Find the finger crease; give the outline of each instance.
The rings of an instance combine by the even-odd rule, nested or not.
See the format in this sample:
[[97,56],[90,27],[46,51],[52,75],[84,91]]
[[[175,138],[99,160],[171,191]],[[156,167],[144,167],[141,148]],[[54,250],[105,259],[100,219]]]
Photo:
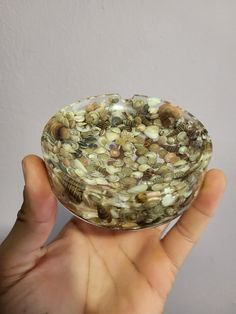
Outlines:
[[90,275],[91,259],[89,254],[88,259],[88,266],[87,281],[87,286],[85,300],[84,310],[83,313],[87,313],[88,299],[88,295],[90,280]]
[[119,245],[118,245],[122,253],[127,259],[129,262],[134,268],[138,274],[142,276],[149,286],[153,292],[157,293],[156,289],[155,288],[152,284],[140,270],[137,265],[128,255],[123,248]]
[[194,204],[192,204],[192,208],[196,211],[200,212],[201,214],[207,218],[209,218],[213,217],[213,213],[212,215],[207,214],[201,209],[199,208],[201,207],[198,207]]
[[188,242],[195,245],[196,241],[193,237],[193,234],[189,231],[190,230],[186,228],[181,221],[180,219],[176,224],[176,229],[183,238]]
[[88,240],[93,248],[95,252],[98,257],[102,262],[107,271],[107,272],[109,275],[113,283],[114,287],[116,291],[117,294],[118,292],[118,288],[116,284],[115,280],[112,275],[106,262],[104,258],[101,256],[100,255],[97,250],[89,236],[87,236]]
[[160,243],[160,244],[166,256],[170,262],[171,266],[171,271],[175,278],[177,272],[179,268],[179,266],[170,255],[168,251],[166,250],[165,246],[161,240]]

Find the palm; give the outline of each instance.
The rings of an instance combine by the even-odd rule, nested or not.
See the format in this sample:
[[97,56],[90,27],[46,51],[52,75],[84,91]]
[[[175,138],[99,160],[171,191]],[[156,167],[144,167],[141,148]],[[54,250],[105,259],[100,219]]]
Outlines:
[[91,226],[77,219],[73,219],[64,228],[56,239],[47,246],[43,246],[51,231],[55,221],[56,210],[55,201],[48,181],[45,167],[41,159],[35,156],[28,156],[26,160],[25,176],[26,184],[23,204],[17,220],[12,230],[0,247],[0,313],[17,314],[23,313],[36,314],[83,314],[108,314],[144,314],[160,314],[163,310],[166,298],[174,281],[177,270],[181,265],[206,226],[216,207],[224,188],[225,182],[223,174],[216,170],[210,171],[207,175],[200,193],[192,206],[164,238],[159,240],[164,227],[128,232],[110,231]]
[[34,308],[35,313],[57,313],[59,308],[61,313],[128,313],[161,313],[165,299],[171,287],[174,277],[174,268],[166,256],[158,240],[160,233],[160,229],[152,230],[145,230],[141,232],[126,232],[125,234],[117,232],[109,232],[88,226],[80,222],[80,232],[75,223],[70,222],[55,241],[48,246],[46,254],[37,266],[26,276],[24,280],[19,282],[17,290],[22,292],[21,304],[23,313],[25,305],[25,287],[30,287],[31,292],[28,299],[28,308]]

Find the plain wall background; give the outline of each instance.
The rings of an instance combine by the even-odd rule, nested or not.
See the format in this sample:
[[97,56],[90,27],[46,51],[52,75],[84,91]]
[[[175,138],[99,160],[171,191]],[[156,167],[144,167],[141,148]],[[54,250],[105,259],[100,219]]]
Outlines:
[[[0,59],[1,91],[0,114],[0,174],[1,178],[0,201],[0,236],[1,240],[6,236],[14,221],[22,200],[23,179],[21,169],[21,159],[28,153],[41,154],[40,139],[42,128],[49,118],[61,107],[79,98],[105,93],[118,92],[124,97],[130,97],[136,93],[162,97],[182,106],[197,116],[207,127],[214,143],[214,153],[210,167],[220,167],[225,171],[228,178],[227,191],[216,216],[181,270],[167,304],[164,314],[231,314],[236,313],[236,255],[235,250],[236,236],[235,225],[236,215],[235,200],[236,177],[235,134],[234,129],[236,122],[235,95],[236,85],[236,0],[181,0],[177,1],[133,0],[76,0],[0,0]],[[59,206],[58,222],[54,230],[54,235],[71,215]]]

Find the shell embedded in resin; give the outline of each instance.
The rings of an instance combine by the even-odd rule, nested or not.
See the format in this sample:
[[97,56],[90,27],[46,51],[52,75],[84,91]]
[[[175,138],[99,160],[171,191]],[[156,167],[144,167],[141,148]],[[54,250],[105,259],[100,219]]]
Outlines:
[[135,95],[130,99],[123,99],[117,94],[107,94],[85,98],[66,106],[60,110],[49,120],[44,129],[41,140],[43,155],[49,174],[52,189],[62,204],[77,216],[94,225],[115,229],[139,229],[159,225],[170,221],[184,212],[196,196],[202,181],[202,175],[205,171],[211,158],[212,148],[212,143],[207,131],[201,122],[197,120],[194,116],[181,108],[159,98]]

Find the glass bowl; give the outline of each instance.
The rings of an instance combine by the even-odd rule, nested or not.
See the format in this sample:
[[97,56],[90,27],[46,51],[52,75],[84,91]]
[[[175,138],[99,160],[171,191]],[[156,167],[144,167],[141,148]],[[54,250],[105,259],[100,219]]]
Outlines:
[[140,95],[135,95],[130,99],[122,99],[119,94],[106,94],[84,98],[62,108],[50,119],[44,128],[41,141],[43,155],[49,175],[49,179],[53,191],[60,202],[75,215],[89,223],[102,227],[113,229],[139,229],[156,226],[171,221],[185,211],[196,196],[201,185],[203,176],[211,157],[212,151],[212,143],[207,131],[201,122],[188,112],[180,107],[159,98]]

